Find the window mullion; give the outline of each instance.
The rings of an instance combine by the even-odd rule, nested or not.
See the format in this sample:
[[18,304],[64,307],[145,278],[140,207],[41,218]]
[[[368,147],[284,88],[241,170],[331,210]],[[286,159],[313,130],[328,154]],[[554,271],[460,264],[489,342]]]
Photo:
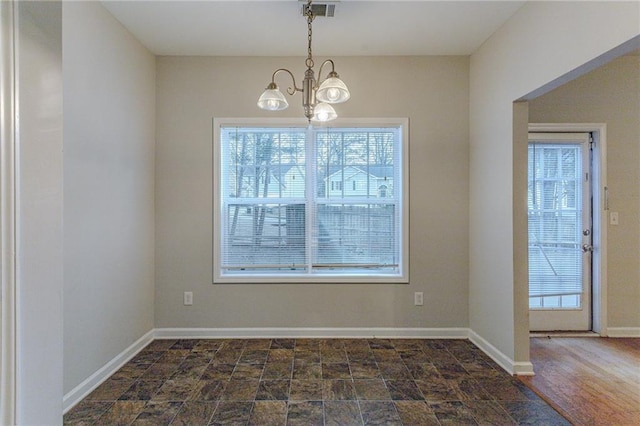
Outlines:
[[316,199],[317,195],[314,190],[316,181],[315,170],[316,158],[316,133],[310,125],[306,133],[305,148],[306,146],[305,173],[305,238],[306,266],[307,274],[313,273],[312,265],[315,254],[315,245],[314,230],[316,227]]

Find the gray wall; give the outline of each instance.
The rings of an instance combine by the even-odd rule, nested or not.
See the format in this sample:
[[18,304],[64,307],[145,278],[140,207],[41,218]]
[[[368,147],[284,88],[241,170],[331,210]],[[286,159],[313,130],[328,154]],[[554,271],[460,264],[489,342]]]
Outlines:
[[607,283],[608,287],[607,314],[609,327],[640,327],[640,262],[638,258],[640,251],[640,90],[640,56],[624,56],[530,102],[529,109],[529,120],[533,123],[607,123],[607,171],[610,211],[618,211],[620,220],[618,226],[609,226],[607,234]]
[[97,2],[65,2],[63,6],[64,88],[64,392],[68,392],[153,328],[154,270],[154,206],[155,58]]
[[[238,284],[228,285],[212,284],[212,171],[212,117],[303,117],[299,94],[290,100],[291,107],[283,113],[270,115],[256,107],[256,101],[275,69],[285,66],[301,77],[304,70],[304,58],[158,57],[157,64],[156,261],[155,327],[237,328],[249,327],[467,327],[468,237],[468,57],[335,57],[337,70],[353,92],[349,102],[336,106],[340,117],[408,117],[410,121],[410,284]],[[182,306],[183,291],[194,291],[194,306]],[[413,305],[414,291],[424,291],[425,303],[421,308]]]

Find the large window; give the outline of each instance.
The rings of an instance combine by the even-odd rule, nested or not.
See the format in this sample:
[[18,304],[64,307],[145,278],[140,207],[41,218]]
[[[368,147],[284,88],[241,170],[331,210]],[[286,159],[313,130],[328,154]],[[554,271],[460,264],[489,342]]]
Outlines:
[[240,120],[214,120],[214,282],[404,282],[408,281],[407,246],[407,164],[406,121],[351,123],[330,128],[313,128],[305,124],[276,126]]

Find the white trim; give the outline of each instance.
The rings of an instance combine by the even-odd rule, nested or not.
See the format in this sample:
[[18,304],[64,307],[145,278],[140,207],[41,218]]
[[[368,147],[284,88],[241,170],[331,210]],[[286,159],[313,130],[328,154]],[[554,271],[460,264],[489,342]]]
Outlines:
[[154,340],[155,330],[151,330],[144,335],[97,371],[77,386],[63,397],[63,412],[66,413],[94,390],[129,361],[145,347]]
[[498,349],[481,336],[472,330],[469,330],[469,340],[497,363],[510,374],[526,376],[534,375],[533,366],[532,362],[516,362]]
[[607,330],[608,337],[613,338],[640,338],[640,327],[609,327]]
[[470,331],[466,328],[160,328],[155,330],[155,339],[188,338],[298,338],[419,338],[442,339],[467,339]]
[[608,206],[606,205],[605,194],[607,186],[607,127],[605,123],[529,123],[529,132],[592,132],[594,136],[595,146],[594,150],[598,159],[593,165],[593,193],[593,221],[600,226],[594,227],[593,244],[595,249],[593,253],[592,300],[592,330],[605,338],[607,334],[607,235],[608,225],[607,214]]
[[0,56],[1,78],[0,85],[0,128],[2,132],[0,140],[0,196],[0,253],[1,277],[0,298],[1,302],[0,313],[0,424],[12,425],[16,423],[17,405],[16,397],[17,391],[17,378],[16,374],[17,356],[17,315],[16,292],[17,286],[16,263],[16,178],[16,104],[14,26],[14,3],[2,1],[0,5],[1,33]]

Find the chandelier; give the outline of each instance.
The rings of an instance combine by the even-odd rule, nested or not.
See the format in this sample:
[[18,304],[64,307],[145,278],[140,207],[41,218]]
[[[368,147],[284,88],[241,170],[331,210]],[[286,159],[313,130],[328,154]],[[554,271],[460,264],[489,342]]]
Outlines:
[[284,72],[289,74],[293,81],[293,86],[287,89],[287,93],[292,96],[297,92],[302,92],[302,103],[305,115],[309,121],[313,120],[323,122],[337,118],[337,114],[331,104],[346,102],[350,97],[349,90],[336,72],[333,60],[327,59],[321,64],[318,75],[321,76],[323,67],[327,64],[331,64],[331,70],[325,79],[317,82],[313,71],[314,63],[312,52],[312,23],[315,16],[312,10],[312,0],[309,0],[304,10],[308,28],[308,55],[305,61],[306,69],[301,88],[297,86],[293,73],[287,69],[283,68],[278,69],[273,73],[271,81],[258,100],[257,105],[262,109],[272,111],[285,110],[288,106],[288,101],[275,83],[275,78],[278,73]]

